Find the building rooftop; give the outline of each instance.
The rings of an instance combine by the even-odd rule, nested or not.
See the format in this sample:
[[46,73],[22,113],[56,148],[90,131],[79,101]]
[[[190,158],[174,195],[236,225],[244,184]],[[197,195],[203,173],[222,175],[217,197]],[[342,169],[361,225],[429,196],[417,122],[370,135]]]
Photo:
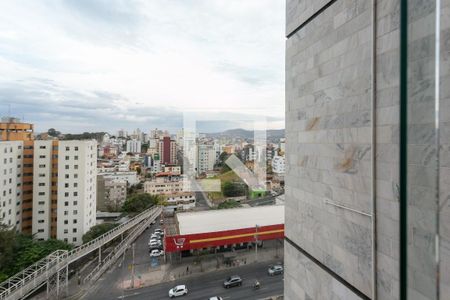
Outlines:
[[246,208],[240,208],[202,211],[178,213],[177,215],[179,231],[179,234],[192,234],[210,232],[222,231],[238,229],[255,227],[255,225],[264,226],[280,224],[284,224],[284,205],[273,205],[271,206],[261,206]]

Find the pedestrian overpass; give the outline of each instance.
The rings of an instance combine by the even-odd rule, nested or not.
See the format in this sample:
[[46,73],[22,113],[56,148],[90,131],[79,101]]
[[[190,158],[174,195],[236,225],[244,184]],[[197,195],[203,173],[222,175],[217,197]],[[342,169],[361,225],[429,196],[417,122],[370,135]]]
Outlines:
[[[24,299],[46,285],[47,298],[58,298],[67,294],[69,267],[70,264],[84,257],[94,251],[99,250],[99,264],[87,277],[83,282],[86,283],[97,280],[112,264],[122,254],[126,251],[129,246],[162,212],[162,207],[158,206],[149,209],[141,213],[124,223],[97,238],[70,251],[64,250],[58,250],[50,254],[44,258],[8,279],[0,284],[0,300],[9,300]],[[108,256],[103,259],[101,257],[101,247],[118,237],[122,237],[121,241]]]

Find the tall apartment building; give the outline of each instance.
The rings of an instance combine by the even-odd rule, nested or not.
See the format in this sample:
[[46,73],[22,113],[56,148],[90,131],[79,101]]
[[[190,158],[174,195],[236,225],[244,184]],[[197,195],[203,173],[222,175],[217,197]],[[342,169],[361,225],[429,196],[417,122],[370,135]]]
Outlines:
[[97,210],[102,211],[116,211],[120,210],[127,197],[127,180],[119,181],[110,179],[106,179],[102,176],[100,174],[97,178]]
[[22,181],[21,186],[22,201],[21,204],[21,214],[22,218],[21,223],[22,228],[20,229],[25,233],[31,233],[32,229],[32,211],[33,179],[33,130],[34,126],[32,124],[20,122],[19,119],[11,117],[5,117],[1,119],[0,126],[0,143],[3,141],[22,141],[23,143],[22,147],[23,153],[17,155],[21,155],[22,167],[20,176]]
[[368,0],[287,0],[286,53],[286,166],[285,269],[284,298],[289,299],[447,299],[450,294],[450,183],[449,179],[450,107],[450,77],[449,73],[450,27],[448,20],[450,1]]
[[56,238],[77,245],[82,243],[82,235],[95,225],[96,201],[96,150],[97,146],[95,141],[34,141],[34,173],[33,196],[33,234],[39,239]]
[[0,141],[0,222],[12,228],[15,228],[17,232],[21,231],[22,221],[22,197],[23,153],[23,141]]
[[215,151],[214,145],[208,144],[201,144],[197,145],[197,174],[201,174],[213,170],[217,159],[216,150]]
[[163,136],[159,141],[159,151],[161,162],[162,164],[169,165],[177,164],[177,145],[175,140],[173,140],[168,136]]
[[128,140],[126,144],[126,150],[127,152],[136,153],[140,153],[141,151],[141,141],[139,140]]

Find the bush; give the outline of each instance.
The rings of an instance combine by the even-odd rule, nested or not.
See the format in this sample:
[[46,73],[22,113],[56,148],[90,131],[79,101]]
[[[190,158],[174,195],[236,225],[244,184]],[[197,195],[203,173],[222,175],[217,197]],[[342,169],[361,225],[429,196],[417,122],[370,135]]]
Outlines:
[[223,192],[224,196],[228,197],[232,197],[243,196],[246,194],[246,190],[244,185],[240,183],[230,182],[225,182],[223,186]]
[[217,208],[220,209],[227,209],[239,207],[241,206],[240,203],[234,200],[227,200],[219,204]]

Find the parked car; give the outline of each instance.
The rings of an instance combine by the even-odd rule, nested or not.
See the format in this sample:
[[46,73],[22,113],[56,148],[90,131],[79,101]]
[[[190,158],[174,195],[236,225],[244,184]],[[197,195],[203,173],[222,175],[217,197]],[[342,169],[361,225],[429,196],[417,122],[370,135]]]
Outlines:
[[224,281],[223,285],[226,289],[227,288],[238,286],[241,286],[242,284],[242,280],[239,275],[234,275],[229,277]]
[[188,289],[187,289],[186,285],[179,285],[169,290],[169,297],[172,298],[185,295],[188,293]]
[[149,224],[154,225],[156,224],[156,220],[153,221]]
[[162,250],[155,249],[151,251],[150,256],[151,257],[158,257],[164,255],[164,251]]
[[150,254],[153,250],[160,250],[162,251],[163,249],[162,245],[152,245],[154,246],[149,246],[149,250]]
[[162,235],[164,235],[164,231],[162,229],[158,228],[159,229],[155,229],[154,232],[154,233]]
[[159,234],[155,234],[155,233],[151,235],[150,239],[159,239],[157,240],[161,239],[160,235]]
[[223,298],[218,296],[213,296],[215,297],[210,297],[209,300],[223,300]]
[[268,268],[268,275],[271,276],[283,274],[284,270],[283,266],[281,265],[273,265]]

